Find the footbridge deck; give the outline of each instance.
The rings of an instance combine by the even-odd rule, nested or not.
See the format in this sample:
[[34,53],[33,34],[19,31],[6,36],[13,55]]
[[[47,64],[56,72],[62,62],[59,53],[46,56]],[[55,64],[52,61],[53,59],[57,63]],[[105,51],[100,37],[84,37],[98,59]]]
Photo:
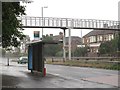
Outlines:
[[101,30],[118,30],[116,31],[120,30],[120,21],[104,20],[88,19],[79,19],[65,18],[61,18],[45,17],[41,18],[43,17],[37,17],[23,16],[25,17],[21,17],[17,19],[21,20],[22,27],[25,28],[63,28],[68,29],[66,28],[77,29],[94,29],[98,30],[96,29]]

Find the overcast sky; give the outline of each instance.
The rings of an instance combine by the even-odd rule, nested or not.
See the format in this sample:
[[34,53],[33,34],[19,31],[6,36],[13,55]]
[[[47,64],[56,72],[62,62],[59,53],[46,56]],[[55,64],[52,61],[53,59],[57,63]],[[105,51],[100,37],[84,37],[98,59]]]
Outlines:
[[[49,8],[44,8],[44,17],[53,17],[70,18],[87,19],[92,19],[109,20],[118,20],[118,1],[120,1],[120,0],[32,0],[34,1],[30,4],[27,4],[26,8],[26,12],[27,16],[34,16],[41,17],[41,8],[42,6],[46,6]],[[59,34],[60,31],[64,31],[63,30],[57,29],[44,29],[44,35],[53,33],[55,35]],[[33,31],[37,31],[39,30],[41,34],[41,30],[40,28],[38,29],[25,29],[24,32],[25,34],[30,35],[31,39],[33,39]],[[77,30],[75,29],[73,30],[72,31],[72,36],[77,36],[81,37],[81,30]],[[82,36],[88,33],[91,30],[82,30]],[[68,32],[67,30],[66,32]],[[68,36],[68,33],[67,34]]]

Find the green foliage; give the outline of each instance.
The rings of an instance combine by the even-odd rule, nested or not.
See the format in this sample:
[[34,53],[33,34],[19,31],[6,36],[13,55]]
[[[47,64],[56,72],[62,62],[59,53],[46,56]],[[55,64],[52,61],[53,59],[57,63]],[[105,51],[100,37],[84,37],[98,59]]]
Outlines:
[[116,38],[110,41],[109,41],[102,43],[101,44],[99,50],[99,52],[102,56],[104,54],[105,55],[106,54],[112,56],[116,54],[118,51],[119,45],[118,41],[119,43],[119,37],[116,37]]
[[118,50],[120,53],[120,30],[118,33]]
[[95,68],[99,68],[111,70],[120,70],[120,64],[119,66],[120,63],[114,62],[115,63],[111,62],[113,63],[107,62],[102,61],[102,62],[98,60],[99,61],[93,61],[79,60],[68,60],[64,62],[60,60],[59,60],[56,62],[48,61],[45,63],[50,64],[54,64],[61,65],[72,66],[85,67]]
[[43,41],[53,41],[53,38],[51,36],[47,35],[45,36],[43,36]]
[[21,27],[20,21],[16,18],[22,15],[25,15],[24,10],[25,12],[25,7],[19,5],[21,4],[18,2],[2,2],[2,44],[3,48],[8,48],[6,47],[12,46],[16,47],[21,43],[17,40],[23,39],[24,36],[22,32],[23,29]]
[[57,58],[58,57],[62,57],[63,55],[63,51],[60,51],[56,53]]
[[0,54],[2,54],[2,57],[5,57],[6,53],[5,49],[1,48],[0,49]]
[[88,47],[79,47],[81,48],[77,48],[74,53],[74,56],[78,57],[82,56],[86,56],[87,55]]
[[111,51],[110,48],[111,47],[110,42],[105,42],[101,44],[99,50],[100,54],[105,54]]
[[56,56],[56,52],[57,53],[61,50],[59,46],[58,45],[50,44],[45,46],[45,51],[44,51],[46,56]]
[[[49,45],[45,45],[45,49],[44,50],[45,56],[54,56],[58,55],[58,52],[60,52],[62,48],[61,45],[62,44],[47,44]],[[48,41],[53,41],[53,37],[46,35],[45,37],[44,35],[43,41],[50,42]]]

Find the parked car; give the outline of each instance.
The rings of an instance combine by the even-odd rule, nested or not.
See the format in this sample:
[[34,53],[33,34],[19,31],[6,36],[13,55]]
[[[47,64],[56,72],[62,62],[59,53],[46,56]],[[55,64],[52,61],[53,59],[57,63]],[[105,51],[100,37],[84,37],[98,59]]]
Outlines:
[[20,57],[18,61],[18,64],[24,64],[28,63],[28,58],[26,57]]

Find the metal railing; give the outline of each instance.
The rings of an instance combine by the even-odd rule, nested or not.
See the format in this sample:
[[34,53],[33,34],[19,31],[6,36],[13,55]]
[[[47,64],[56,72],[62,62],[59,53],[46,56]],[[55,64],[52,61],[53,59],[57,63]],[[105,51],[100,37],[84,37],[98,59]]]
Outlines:
[[61,18],[45,17],[41,18],[43,17],[33,17],[23,16],[25,17],[21,17],[17,19],[21,20],[21,24],[22,24],[24,28],[36,27],[41,28],[66,28],[81,29],[100,29],[115,30],[120,30],[120,21],[103,20],[87,19],[79,19],[65,18]]

